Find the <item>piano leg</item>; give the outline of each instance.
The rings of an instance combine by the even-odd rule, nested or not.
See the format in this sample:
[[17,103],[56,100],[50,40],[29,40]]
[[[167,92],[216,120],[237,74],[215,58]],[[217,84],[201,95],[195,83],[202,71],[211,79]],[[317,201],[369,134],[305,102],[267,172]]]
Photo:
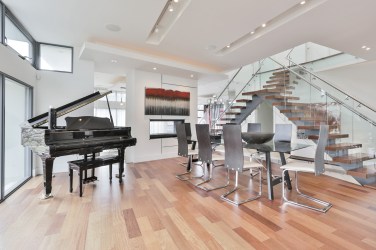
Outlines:
[[41,198],[43,199],[47,199],[53,197],[52,193],[51,195],[52,187],[52,181],[53,163],[55,158],[51,157],[53,158],[48,158],[42,159],[43,165],[44,184],[45,189],[45,193],[44,197]]
[[124,158],[125,148],[123,147],[118,150],[119,152],[119,159],[120,157],[119,164],[119,183],[122,183],[122,178],[124,170]]

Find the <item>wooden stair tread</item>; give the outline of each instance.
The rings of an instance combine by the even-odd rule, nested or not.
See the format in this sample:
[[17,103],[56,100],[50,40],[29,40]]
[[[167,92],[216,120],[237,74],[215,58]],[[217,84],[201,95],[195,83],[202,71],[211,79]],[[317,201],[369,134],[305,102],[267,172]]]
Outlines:
[[[320,126],[318,125],[301,125],[297,126],[297,129],[312,130],[319,130],[320,128]],[[331,125],[330,124],[329,129],[335,129],[339,127],[339,125]]]
[[236,102],[241,103],[245,103],[250,102],[253,100],[251,99],[237,99]]
[[264,89],[260,90],[247,92],[242,93],[242,95],[256,95],[260,94],[275,93],[280,93],[280,90],[278,89]]
[[323,121],[326,121],[326,118],[318,117],[288,117],[289,120],[294,121],[314,121],[312,122],[318,121],[316,122],[321,121],[319,122]]
[[[349,136],[349,134],[344,134],[336,133],[332,133],[334,134],[329,134],[329,139],[335,139],[344,138],[348,138]],[[319,135],[310,135],[309,134],[308,139],[317,140],[319,137]]]
[[372,158],[369,157],[368,154],[360,153],[356,154],[350,154],[345,156],[333,157],[332,160],[334,162],[349,164],[360,162],[372,159]]
[[376,176],[376,170],[374,169],[370,169],[363,167],[359,168],[350,170],[347,170],[347,174],[351,176],[363,178],[367,179],[368,178]]
[[225,113],[227,115],[234,115],[241,114],[241,112],[234,112],[230,111]]
[[244,109],[247,107],[245,106],[231,106],[231,109]]
[[263,88],[274,88],[272,87],[283,89],[295,89],[295,87],[288,84],[278,83],[274,84],[269,84],[263,85]]
[[286,100],[284,99],[289,100],[298,100],[301,98],[292,96],[275,95],[268,95],[270,96],[265,96],[265,99],[273,99],[280,100],[278,99]]
[[286,114],[291,113],[307,113],[311,112],[311,110],[301,109],[293,109],[295,110],[289,109],[283,109],[279,111],[281,112],[279,113],[288,113]]
[[337,144],[333,144],[326,146],[325,150],[332,151],[342,150],[347,149],[361,148],[362,146],[362,144],[358,143],[339,143]]
[[267,80],[266,82],[267,84],[272,83],[284,83],[286,84],[290,82],[289,79],[283,79],[275,78],[277,79]]
[[309,106],[312,104],[308,103],[303,103],[287,102],[273,102],[272,105],[275,106],[298,106],[302,107],[305,106]]

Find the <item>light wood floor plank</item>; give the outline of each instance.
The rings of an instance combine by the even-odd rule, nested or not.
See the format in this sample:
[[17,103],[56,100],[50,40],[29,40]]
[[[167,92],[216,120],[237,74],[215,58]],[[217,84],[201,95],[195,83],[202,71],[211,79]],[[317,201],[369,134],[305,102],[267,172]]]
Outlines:
[[[376,249],[376,190],[361,187],[326,176],[314,176],[306,174],[299,176],[302,190],[317,197],[331,202],[334,206],[325,214],[286,204],[281,199],[281,185],[275,186],[275,201],[268,201],[265,181],[262,198],[237,207],[221,200],[220,195],[224,193],[224,189],[207,192],[197,188],[191,183],[178,180],[174,174],[185,172],[184,168],[178,164],[183,157],[126,165],[124,181],[121,185],[115,177],[110,184],[108,176],[108,167],[99,168],[96,173],[100,181],[84,185],[83,197],[78,196],[78,176],[74,174],[74,192],[69,194],[69,178],[67,173],[58,173],[53,180],[53,199],[39,200],[44,190],[42,176],[34,177],[0,205],[0,249],[43,249],[86,249],[91,250],[122,249],[269,249]],[[249,172],[239,175],[240,190],[235,197],[250,195],[252,188],[256,189],[259,181],[250,179]],[[225,168],[216,168],[214,176],[219,182],[223,182],[225,175]],[[288,192],[292,199],[296,199],[296,194]],[[281,171],[274,166],[276,175]],[[118,171],[115,164],[113,175]]]

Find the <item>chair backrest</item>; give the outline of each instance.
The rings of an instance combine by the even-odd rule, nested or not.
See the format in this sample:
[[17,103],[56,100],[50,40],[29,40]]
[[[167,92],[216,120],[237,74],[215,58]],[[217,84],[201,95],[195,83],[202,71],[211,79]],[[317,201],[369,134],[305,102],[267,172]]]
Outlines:
[[186,133],[186,125],[183,123],[178,123],[180,124],[176,124],[176,131],[178,142],[178,155],[181,156],[188,157],[188,145]]
[[198,160],[207,163],[211,163],[212,161],[212,151],[210,135],[209,129],[209,125],[207,124],[196,124],[196,130],[198,145]]
[[325,159],[324,161],[325,148],[328,140],[329,130],[329,126],[327,125],[320,125],[319,137],[315,154],[314,164],[315,170],[315,175],[319,175],[325,172]]
[[225,153],[225,166],[230,169],[236,170],[241,172],[243,170],[244,162],[243,145],[241,135],[241,126],[239,125],[224,125],[223,128],[223,133]]
[[259,123],[248,123],[247,132],[261,132],[261,124]]
[[185,124],[186,136],[186,137],[190,139],[192,136],[191,128],[191,124],[189,123],[183,123]]
[[291,142],[292,132],[292,124],[275,124],[275,134],[273,138],[274,141],[280,141],[287,142]]

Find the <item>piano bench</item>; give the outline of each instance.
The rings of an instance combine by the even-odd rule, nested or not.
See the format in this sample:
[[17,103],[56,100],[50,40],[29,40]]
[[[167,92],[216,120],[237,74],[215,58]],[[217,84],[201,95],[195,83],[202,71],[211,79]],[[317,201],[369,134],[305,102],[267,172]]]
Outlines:
[[82,192],[83,194],[82,187],[83,183],[87,183],[98,179],[94,176],[87,178],[83,179],[83,172],[90,169],[94,169],[98,167],[109,165],[109,178],[111,182],[112,180],[112,164],[117,163],[119,163],[120,159],[120,157],[116,155],[117,156],[103,156],[93,159],[89,159],[85,161],[84,159],[80,160],[70,161],[68,163],[69,167],[70,187],[70,191],[72,194],[73,188],[73,170],[74,170],[78,171],[79,175],[79,187],[80,197],[82,197]]

